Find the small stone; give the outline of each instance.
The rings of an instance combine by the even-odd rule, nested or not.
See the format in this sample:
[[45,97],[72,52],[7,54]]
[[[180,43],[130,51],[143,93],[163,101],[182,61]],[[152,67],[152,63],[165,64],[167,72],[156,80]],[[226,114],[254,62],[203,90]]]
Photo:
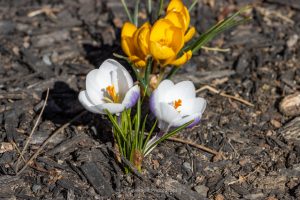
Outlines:
[[253,200],[259,199],[261,199],[266,196],[262,193],[257,193],[255,194],[249,194],[242,196],[246,199]]
[[294,93],[296,94],[289,95],[284,98],[281,102],[279,107],[281,112],[285,115],[288,116],[295,116],[300,115],[300,93]]
[[207,197],[207,196],[209,189],[209,188],[204,185],[198,185],[194,187],[195,191],[198,193],[202,196]]
[[9,151],[13,151],[14,148],[12,144],[7,142],[3,142],[1,143],[0,144],[0,153],[4,153]]
[[41,190],[41,185],[38,185],[36,184],[32,186],[32,190],[35,194],[36,193]]
[[295,34],[291,36],[290,37],[287,42],[288,49],[289,48],[291,48],[296,45],[299,38],[300,37],[296,34]]
[[272,196],[269,197],[268,196],[266,200],[278,200],[276,197]]
[[225,200],[225,198],[222,194],[218,194],[215,196],[215,200]]
[[183,154],[187,153],[187,149],[183,146],[179,147],[176,151],[179,155],[183,155]]
[[280,122],[274,119],[273,119],[269,122],[276,128],[280,128],[282,125]]
[[188,171],[192,171],[192,167],[191,167],[190,163],[186,162],[183,163],[183,168]]

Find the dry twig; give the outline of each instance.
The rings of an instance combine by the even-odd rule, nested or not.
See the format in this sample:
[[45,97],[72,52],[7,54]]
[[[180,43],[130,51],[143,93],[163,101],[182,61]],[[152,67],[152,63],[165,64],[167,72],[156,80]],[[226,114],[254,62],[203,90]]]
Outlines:
[[228,52],[231,50],[229,48],[221,49],[223,48],[214,47],[210,47],[202,46],[201,48],[207,51],[211,51],[224,52]]
[[57,134],[61,132],[73,122],[80,118],[82,116],[87,113],[87,111],[83,111],[68,122],[55,131],[51,136],[47,138],[44,142],[39,148],[30,158],[24,166],[18,171],[16,175],[18,175],[22,173],[27,167],[40,153],[52,138],[54,138]]
[[38,125],[42,115],[46,106],[49,95],[49,89],[48,87],[44,103],[40,113],[32,130],[28,138],[27,139],[27,140],[23,149],[16,163],[16,167],[15,171],[18,171],[18,168],[20,163],[20,159],[23,158],[25,152],[33,135],[33,134],[35,131]]
[[185,140],[178,138],[173,137],[170,137],[166,139],[171,141],[178,142],[185,144],[187,144],[196,148],[200,149],[204,151],[212,154],[216,156],[221,156],[223,158],[222,152],[218,152],[214,150],[199,144],[197,144],[193,142],[186,140]]
[[196,93],[198,93],[204,90],[208,90],[216,94],[220,94],[218,95],[228,98],[233,99],[242,103],[249,106],[254,107],[254,104],[250,103],[250,102],[243,99],[242,98],[230,95],[227,94],[212,87],[208,85],[206,85],[200,88],[201,89],[196,90]]
[[49,6],[46,6],[42,8],[34,11],[29,12],[27,15],[28,17],[32,17],[42,14],[46,13],[45,14],[49,17],[55,19],[56,19],[56,17],[54,13],[56,13],[60,11],[62,9],[57,8],[53,8]]

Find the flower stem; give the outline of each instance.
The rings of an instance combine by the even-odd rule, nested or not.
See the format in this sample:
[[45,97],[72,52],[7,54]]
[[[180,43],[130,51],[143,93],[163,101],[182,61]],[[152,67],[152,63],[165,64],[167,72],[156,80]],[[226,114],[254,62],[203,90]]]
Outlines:
[[160,0],[159,3],[159,7],[157,15],[157,19],[161,16],[163,8],[164,1],[162,0]]
[[130,22],[133,23],[134,23],[131,15],[129,11],[126,3],[125,0],[121,0],[121,2],[128,17]]
[[165,68],[163,67],[161,67],[160,70],[158,77],[156,88],[157,88],[160,83],[163,79],[165,74]]

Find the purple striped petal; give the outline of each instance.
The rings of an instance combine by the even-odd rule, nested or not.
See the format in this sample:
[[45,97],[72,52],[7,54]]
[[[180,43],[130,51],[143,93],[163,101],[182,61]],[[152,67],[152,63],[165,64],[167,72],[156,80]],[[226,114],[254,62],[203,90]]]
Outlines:
[[126,108],[130,108],[134,106],[137,102],[138,98],[139,100],[140,94],[140,89],[138,85],[136,85],[129,89],[129,90],[126,94],[124,98],[122,103]]
[[186,127],[188,128],[192,128],[198,124],[199,122],[200,124],[201,119],[200,115],[199,117],[196,117],[192,123],[188,126]]
[[129,103],[128,102],[125,106],[126,108],[130,108],[134,106],[137,102],[140,96],[140,92],[133,92],[131,95]]

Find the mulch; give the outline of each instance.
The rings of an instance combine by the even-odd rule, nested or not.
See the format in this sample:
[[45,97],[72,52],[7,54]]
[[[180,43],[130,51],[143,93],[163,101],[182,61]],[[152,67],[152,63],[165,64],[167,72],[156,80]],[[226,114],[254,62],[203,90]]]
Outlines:
[[[199,89],[207,84],[220,91],[247,100],[255,105],[252,107],[204,89],[198,95],[207,99],[208,105],[200,125],[192,130],[185,130],[178,134],[179,138],[196,143],[223,153],[224,159],[189,145],[172,141],[167,141],[157,147],[144,161],[143,173],[125,174],[120,165],[115,159],[110,124],[106,117],[86,112],[77,100],[79,91],[85,87],[85,76],[91,70],[99,66],[105,59],[113,57],[112,53],[121,53],[120,42],[120,33],[122,25],[127,19],[120,0],[72,0],[55,1],[13,0],[7,1],[1,0],[0,6],[0,199],[196,199],[266,199],[270,200],[283,199],[300,199],[300,68],[299,64],[300,52],[300,4],[298,0],[270,0],[250,1],[254,8],[248,13],[253,19],[248,23],[240,26],[221,35],[207,45],[211,47],[229,48],[230,52],[222,52],[202,50],[174,77],[175,81],[191,79]],[[219,20],[250,2],[245,0],[200,1],[191,14],[191,23],[195,25],[199,33],[205,31]],[[24,154],[24,161],[33,160],[20,172],[16,171],[17,162],[29,136],[36,123],[37,127],[29,141],[29,145]],[[144,20],[146,8],[145,2],[141,1],[140,19]],[[26,164],[21,158],[17,170],[22,169]],[[45,102],[46,106],[40,121],[38,117]],[[49,96],[46,102],[46,95],[49,87]],[[134,4],[130,2],[128,7],[133,8]]]

